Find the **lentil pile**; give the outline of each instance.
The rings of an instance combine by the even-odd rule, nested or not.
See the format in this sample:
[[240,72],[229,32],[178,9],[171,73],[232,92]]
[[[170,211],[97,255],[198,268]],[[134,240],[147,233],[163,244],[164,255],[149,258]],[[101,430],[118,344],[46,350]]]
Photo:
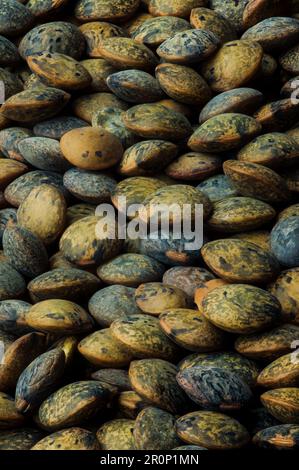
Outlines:
[[[0,78],[6,92],[0,113],[0,449],[40,450],[231,449],[254,447],[299,448],[299,283],[299,1],[289,0],[0,0]],[[131,204],[203,204],[204,242],[202,249],[188,250],[184,239],[156,237],[144,239],[115,239],[97,235],[97,204],[110,203],[121,213],[121,195]]]

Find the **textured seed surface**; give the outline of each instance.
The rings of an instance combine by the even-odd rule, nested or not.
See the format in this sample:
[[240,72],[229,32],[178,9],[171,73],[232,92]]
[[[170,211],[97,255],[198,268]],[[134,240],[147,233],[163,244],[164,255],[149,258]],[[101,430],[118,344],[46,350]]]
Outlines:
[[141,137],[153,139],[161,139],[177,141],[187,137],[191,134],[192,130],[191,126],[187,118],[180,113],[173,110],[168,109],[160,104],[143,104],[132,107],[124,114],[123,119],[125,126],[134,133]]
[[115,419],[115,420],[106,422],[104,425],[99,428],[96,435],[102,450],[136,450],[136,445],[133,433],[134,427],[134,420],[128,419]]
[[299,366],[297,358],[298,358],[298,352],[295,351],[295,353],[291,353],[281,356],[263,369],[257,379],[258,384],[264,387],[271,388],[279,388],[285,386],[291,387],[293,386],[297,386],[299,382]]
[[181,439],[189,444],[193,444],[206,447],[210,449],[224,450],[225,449],[235,449],[243,447],[249,440],[249,435],[245,428],[236,420],[226,415],[210,411],[196,411],[183,416],[177,420],[176,427],[178,435]]
[[275,257],[268,252],[250,242],[244,240],[230,239],[220,239],[208,243],[202,248],[201,252],[204,260],[214,273],[226,281],[231,282],[258,283],[264,283],[273,280],[279,271],[279,265]]
[[271,286],[269,286],[269,290],[279,301],[281,305],[283,314],[286,320],[290,321],[299,325],[298,310],[298,304],[299,300],[298,293],[299,272],[298,268],[294,268],[282,272]]
[[101,280],[108,284],[119,284],[130,287],[135,287],[141,283],[159,281],[164,273],[164,266],[153,258],[146,255],[130,253],[126,254],[123,254],[104,264],[98,268],[98,274]]
[[261,132],[261,126],[254,118],[238,113],[228,113],[218,115],[209,119],[205,122],[193,133],[188,142],[188,146],[194,151],[221,152],[234,149],[246,143]]
[[93,432],[91,432],[82,428],[71,427],[71,428],[62,430],[51,434],[40,440],[30,449],[33,450],[43,451],[56,450],[96,450],[101,449]]
[[175,345],[167,337],[160,328],[158,319],[152,317],[148,315],[138,315],[128,315],[128,318],[116,320],[111,324],[111,332],[114,338],[130,351],[134,356],[142,358],[153,357],[168,360],[174,359],[178,351]]
[[160,315],[160,325],[165,334],[173,341],[180,346],[190,351],[205,352],[218,350],[225,346],[226,338],[224,333],[206,320],[200,312],[191,309],[175,308],[172,309],[168,308]]
[[32,306],[27,316],[27,322],[33,328],[41,331],[50,332],[61,334],[78,334],[83,331],[88,332],[92,326],[92,320],[85,310],[78,305],[70,301],[54,299],[42,301]]
[[267,428],[257,433],[253,438],[253,442],[260,447],[264,448],[281,449],[297,449],[299,444],[299,426],[291,424],[285,424],[283,425],[279,425]]
[[177,383],[176,380],[177,367],[171,363],[160,359],[145,359],[131,362],[129,370],[129,379],[134,390],[146,400],[150,403],[164,410],[174,414],[184,412],[187,405],[187,397]]
[[208,294],[203,301],[203,312],[206,318],[219,327],[227,331],[244,334],[257,332],[273,325],[279,321],[281,316],[281,312],[280,305],[276,298],[262,289],[244,284],[237,284],[220,287],[215,289]]
[[152,407],[148,407],[141,411],[136,419],[133,432],[137,449],[142,450],[163,450],[172,449],[177,445],[179,445],[180,441],[175,432],[175,417],[171,414],[158,408]]
[[240,87],[248,83],[257,72],[261,64],[263,54],[263,50],[261,46],[255,42],[251,41],[243,41],[238,40],[225,43],[216,54],[202,66],[201,71],[203,76],[214,92],[223,92]]
[[220,42],[218,37],[213,32],[197,29],[199,30],[193,30],[181,32],[163,42],[157,49],[157,54],[165,61],[181,64],[188,64],[200,62],[210,56],[218,49]]
[[247,357],[259,360],[274,360],[285,354],[289,353],[292,349],[292,345],[297,339],[299,332],[298,326],[286,323],[271,330],[266,332],[247,336],[240,336],[235,343],[235,349]]
[[38,412],[38,419],[42,428],[48,431],[55,431],[67,427],[79,425],[90,417],[94,415],[106,405],[110,398],[111,391],[103,385],[95,381],[81,381],[79,382],[74,382],[61,388],[55,392],[43,402]]
[[220,368],[203,366],[201,367],[192,367],[178,373],[177,378],[178,383],[192,400],[203,408],[211,410],[230,411],[239,409],[245,406],[250,400],[252,396],[249,386],[235,373],[224,371]]
[[183,370],[187,368],[201,366],[209,366],[221,368],[222,370],[235,373],[247,383],[251,387],[255,385],[257,377],[259,373],[259,368],[256,363],[235,352],[229,352],[225,353],[218,352],[214,353],[191,354],[181,361],[179,365],[180,370]]

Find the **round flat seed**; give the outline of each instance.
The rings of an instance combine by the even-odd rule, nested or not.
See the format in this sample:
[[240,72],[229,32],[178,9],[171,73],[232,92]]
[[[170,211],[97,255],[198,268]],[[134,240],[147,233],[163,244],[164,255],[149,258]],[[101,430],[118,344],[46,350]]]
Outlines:
[[100,266],[97,271],[98,275],[102,281],[108,284],[119,284],[130,287],[136,287],[140,284],[146,282],[153,282],[160,281],[165,269],[163,265],[154,259],[148,256],[140,254],[123,254],[118,256],[112,260]]
[[247,115],[236,113],[227,113],[215,116],[209,119],[198,128],[195,131],[191,136],[188,142],[188,146],[194,151],[199,152],[223,152],[229,150],[235,149],[246,143],[261,132],[262,128],[260,123],[255,119]]
[[255,362],[235,352],[215,352],[213,353],[209,353],[193,354],[184,358],[179,365],[180,370],[184,370],[191,367],[206,366],[210,366],[219,368],[225,371],[232,372],[239,376],[245,382],[251,387],[256,386],[256,380],[260,370]]
[[259,164],[244,162],[240,162],[233,160],[228,160],[224,162],[223,167],[225,175],[229,177],[239,194],[259,199],[268,202],[278,202],[287,201],[291,197],[285,182],[282,177],[272,170]]
[[42,54],[30,56],[27,57],[27,61],[28,65],[34,74],[35,73],[45,85],[70,90],[78,90],[86,88],[90,85],[92,80],[91,76],[85,68],[81,64],[71,57],[62,54],[46,52]]
[[296,18],[274,16],[274,17],[265,19],[245,31],[242,37],[242,39],[257,41],[263,48],[265,52],[271,52],[283,49],[286,49],[297,43],[299,36],[299,22]]
[[150,70],[157,65],[157,58],[151,50],[142,44],[140,44],[130,38],[113,37],[113,38],[104,39],[99,46],[99,52],[102,58],[106,59],[110,63],[117,68],[125,70],[130,68],[144,70]]
[[63,231],[66,219],[66,203],[63,195],[60,190],[51,185],[43,184],[33,189],[19,207],[17,215],[19,225],[30,231],[37,236],[47,245],[53,242],[61,233]]
[[111,195],[115,188],[117,183],[113,178],[99,172],[83,170],[76,168],[72,168],[64,173],[63,179],[64,185],[70,193],[80,200],[94,204],[99,204],[110,201]]
[[172,414],[154,407],[148,407],[140,412],[135,422],[133,434],[135,439],[137,449],[142,450],[165,450],[172,449],[181,443],[175,432],[175,418]]
[[112,166],[119,161],[123,153],[123,149],[119,139],[109,132],[108,132],[103,129],[86,127],[79,129],[74,129],[63,135],[60,144],[62,153],[67,160],[74,165],[82,169],[89,170],[100,170],[108,168]]
[[206,8],[199,8],[201,7],[192,9],[190,17],[190,22],[193,27],[197,29],[201,29],[208,30],[214,33],[221,41],[223,43],[236,39],[236,32],[232,22],[231,24],[224,16],[213,10]]
[[266,392],[261,395],[261,401],[270,414],[283,423],[290,423],[299,424],[299,388],[278,388],[280,389],[271,390]]
[[92,451],[101,449],[94,434],[87,430],[81,428],[71,427],[71,428],[62,430],[51,434],[40,440],[30,450],[37,451],[44,451],[71,450],[75,450],[80,451],[85,450]]
[[85,50],[85,44],[84,37],[76,25],[69,22],[61,21],[56,21],[39,25],[29,31],[21,40],[19,47],[19,52],[24,60],[27,56],[32,56],[39,53],[43,53],[47,51],[51,53],[58,53],[68,55],[76,59],[79,59]]
[[40,355],[25,368],[19,377],[16,388],[15,401],[16,407],[18,411],[24,414],[29,414],[35,409],[54,391],[60,380],[65,369],[66,361],[65,353],[60,349],[56,348]]
[[125,126],[131,131],[139,136],[150,139],[161,139],[178,141],[188,137],[192,132],[191,126],[187,118],[182,114],[156,103],[154,104],[144,104],[135,106],[131,108],[124,114],[123,119]]
[[217,115],[227,113],[231,113],[252,114],[259,106],[263,101],[263,96],[260,91],[250,88],[237,88],[219,94],[212,98],[204,107],[201,111],[199,118],[200,124]]
[[78,220],[69,226],[64,232],[59,243],[59,247],[63,255],[70,262],[80,266],[92,266],[100,263],[117,255],[121,249],[122,245],[122,240],[118,240],[115,236],[115,229],[108,222],[108,226],[111,228],[111,232],[107,233],[101,233],[101,230],[98,231],[98,224],[101,219],[95,216],[89,216]]
[[299,149],[296,142],[292,137],[282,133],[269,133],[258,137],[252,141],[240,150],[237,156],[239,161],[250,162],[259,164],[273,168],[295,163],[299,160]]
[[156,67],[156,76],[160,86],[169,97],[179,102],[186,104],[198,106],[202,106],[211,99],[211,91],[203,78],[196,72],[192,68],[175,64],[162,63]]
[[240,409],[247,405],[252,398],[252,394],[248,385],[235,373],[224,371],[220,368],[208,366],[198,366],[185,369],[177,374],[177,380],[179,384],[186,393],[195,403],[208,410],[231,411]]
[[133,103],[140,103],[153,102],[162,99],[164,95],[157,80],[151,74],[138,70],[127,70],[113,73],[107,78],[107,85],[112,92],[122,100]]
[[169,38],[160,45],[157,50],[157,54],[165,61],[181,64],[187,64],[196,63],[204,60],[214,53],[218,48],[220,44],[219,38],[212,32],[201,29],[194,30],[194,29],[175,34],[174,36]]
[[43,273],[48,267],[48,254],[41,240],[34,234],[28,230],[12,222],[6,228],[3,235],[3,248],[4,254],[7,258],[12,266],[20,273],[30,278],[33,278]]
[[253,437],[253,443],[260,447],[270,449],[287,449],[285,450],[297,449],[299,446],[299,426],[292,424],[284,424],[266,428],[260,431]]
[[96,2],[91,2],[88,0],[79,0],[76,5],[74,13],[75,13],[75,17],[81,21],[99,20],[115,22],[122,21],[126,20],[132,16],[138,8],[139,4],[139,0],[126,0],[126,2],[120,2],[117,0],[99,0]]
[[8,185],[5,190],[5,198],[12,206],[19,207],[21,204],[27,197],[31,191],[33,189],[41,185],[45,184],[54,186],[62,192],[67,199],[69,195],[69,193],[63,185],[63,180],[61,175],[57,173],[40,170],[34,170],[36,171],[31,171],[17,178]]
[[43,137],[29,137],[21,140],[18,145],[19,151],[25,161],[38,169],[49,171],[64,172],[71,167],[62,154],[57,140]]
[[131,362],[129,370],[129,379],[134,390],[143,398],[150,403],[162,409],[175,414],[184,412],[184,410],[188,409],[188,401],[185,394],[176,382],[177,367],[169,362],[159,359],[143,359],[145,360],[133,361]]
[[136,357],[143,358],[158,358],[168,360],[172,360],[175,358],[178,351],[176,346],[165,335],[160,328],[158,319],[148,315],[144,315],[128,315],[126,318],[115,320],[110,327],[113,337],[118,341]]
[[51,271],[45,272],[30,282],[27,287],[31,297],[34,301],[38,301],[50,299],[63,299],[67,300],[80,299],[88,297],[94,293],[99,288],[101,284],[100,280],[94,275],[88,272],[78,269],[71,268],[67,269],[52,269]]
[[269,290],[279,301],[281,305],[283,314],[286,320],[294,323],[299,325],[299,293],[297,288],[299,280],[299,268],[294,268],[284,271],[282,271],[276,280],[269,286]]
[[103,424],[98,430],[96,436],[102,450],[136,450],[136,445],[133,433],[134,429],[134,420],[128,419],[114,419],[116,420],[109,421]]
[[2,106],[1,111],[5,117],[20,122],[28,122],[37,121],[51,117],[58,113],[66,105],[70,98],[69,94],[57,88],[39,87],[33,89],[29,89],[16,94],[7,99]]
[[169,38],[173,36],[177,33],[191,29],[190,23],[184,19],[173,16],[169,16],[165,16],[150,18],[140,24],[131,34],[132,37],[136,42],[141,43],[149,47],[157,47]]
[[237,40],[226,43],[222,46],[218,52],[201,67],[201,73],[214,92],[224,92],[236,88],[241,87],[247,83],[255,76],[261,65],[263,54],[263,50],[261,46],[254,41]]
[[93,325],[92,319],[82,307],[70,301],[54,299],[50,299],[39,302],[31,307],[27,315],[27,322],[29,326],[40,331],[61,334],[79,334],[85,332],[89,332]]
[[165,310],[170,309],[183,308],[188,306],[188,299],[186,294],[181,290],[175,287],[168,286],[162,283],[156,283],[150,283],[142,284],[135,290],[135,298],[137,306],[145,313],[157,316]]
[[225,346],[226,335],[205,319],[201,313],[195,310],[180,308],[169,308],[160,315],[160,325],[165,334],[173,341],[181,347],[190,351],[203,352],[213,351],[221,349]]
[[189,444],[193,444],[205,447],[211,450],[237,449],[242,447],[247,444],[250,438],[246,428],[234,419],[223,414],[211,411],[196,411],[183,416],[177,420],[176,425],[177,434],[181,439]]
[[298,386],[299,382],[299,370],[298,351],[294,351],[278,358],[263,369],[257,378],[257,382],[260,386],[273,389],[277,388]]
[[235,349],[241,354],[253,359],[260,360],[269,360],[271,361],[279,357],[292,351],[292,345],[297,340],[299,332],[299,327],[291,324],[284,324],[264,333],[261,333],[247,336],[243,336],[237,339],[235,343]]
[[111,397],[111,390],[98,382],[94,381],[79,381],[67,385],[55,392],[42,403],[38,413],[38,421],[40,426],[47,431],[54,431],[68,427],[80,425],[81,423],[94,416],[99,411],[105,408]]
[[78,346],[78,350],[82,356],[95,366],[104,367],[124,367],[129,365],[133,357],[129,350],[114,338],[111,333],[109,328],[95,332],[81,340]]
[[275,210],[268,204],[257,199],[246,197],[230,197],[214,203],[214,210],[211,216],[208,220],[208,226],[213,229],[218,231],[231,233],[258,228],[262,226],[274,218],[276,214]]
[[0,34],[3,34],[5,36],[17,36],[26,31],[31,27],[34,21],[34,17],[30,10],[20,2],[16,0],[1,0],[0,25]]
[[135,299],[135,289],[130,287],[115,284],[104,288],[94,294],[90,299],[88,305],[89,312],[97,323],[103,327],[109,327],[113,321],[118,319],[125,318],[129,315],[134,315],[142,313],[142,312],[137,305]]
[[216,288],[203,299],[203,314],[207,319],[220,328],[229,332],[243,334],[254,333],[263,330],[272,326],[280,320],[281,316],[281,308],[277,299],[266,291],[256,287],[244,284],[235,284]]
[[230,239],[219,239],[208,243],[202,248],[201,253],[205,262],[214,273],[226,281],[230,282],[247,283],[264,283],[272,281],[276,277],[279,272],[280,268],[279,264],[273,255],[267,251],[250,242],[244,240]]
[[178,147],[174,144],[170,142],[162,140],[151,140],[147,141],[141,141],[128,148],[124,153],[121,162],[120,160],[118,171],[123,176],[142,176],[151,175],[163,169],[171,161],[176,158],[178,151]]
[[167,175],[177,180],[183,180],[187,181],[191,180],[201,180],[206,178],[216,173],[222,169],[222,159],[216,155],[207,154],[203,153],[189,152],[181,156],[168,165],[165,171]]

